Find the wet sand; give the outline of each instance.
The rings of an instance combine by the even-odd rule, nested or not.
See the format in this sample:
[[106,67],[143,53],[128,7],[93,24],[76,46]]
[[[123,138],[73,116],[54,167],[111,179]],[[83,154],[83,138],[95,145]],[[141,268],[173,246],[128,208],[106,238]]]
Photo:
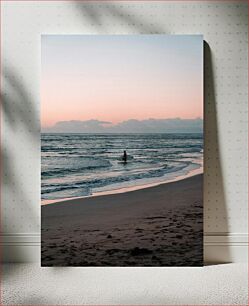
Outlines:
[[42,206],[42,250],[41,266],[203,266],[203,211],[202,207],[203,195],[203,174],[175,182],[163,184],[153,187],[117,194],[71,200]]

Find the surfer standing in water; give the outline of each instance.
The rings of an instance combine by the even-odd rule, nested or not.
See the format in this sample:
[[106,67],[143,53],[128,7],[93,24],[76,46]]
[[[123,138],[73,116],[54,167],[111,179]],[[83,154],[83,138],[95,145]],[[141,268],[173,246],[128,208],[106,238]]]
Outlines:
[[125,149],[123,155],[122,159],[125,164],[127,163],[127,154]]

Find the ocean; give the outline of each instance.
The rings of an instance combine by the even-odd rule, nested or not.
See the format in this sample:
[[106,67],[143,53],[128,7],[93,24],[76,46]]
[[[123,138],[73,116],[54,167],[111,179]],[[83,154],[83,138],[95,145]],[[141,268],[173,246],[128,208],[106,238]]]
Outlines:
[[[53,133],[41,133],[41,196],[42,202],[70,198],[88,196],[102,192],[110,191],[114,192],[122,188],[127,188],[137,186],[170,181],[178,178],[187,176],[198,169],[203,172],[203,134],[196,133],[194,134],[189,133],[153,134],[89,134],[69,133],[63,134]],[[122,156],[125,149],[127,153],[127,163],[122,163]]]

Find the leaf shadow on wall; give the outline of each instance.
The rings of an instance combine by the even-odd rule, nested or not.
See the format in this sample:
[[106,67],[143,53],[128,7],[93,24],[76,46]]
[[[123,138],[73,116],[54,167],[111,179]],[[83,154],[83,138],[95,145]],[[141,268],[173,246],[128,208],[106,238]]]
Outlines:
[[[144,16],[140,15],[130,12],[121,5],[112,3],[108,5],[94,4],[75,1],[75,6],[78,13],[79,11],[83,18],[81,19],[83,20],[87,19],[90,25],[94,26],[94,29],[99,31],[100,33],[105,32],[104,34],[110,34],[106,33],[107,28],[103,19],[108,20],[107,24],[115,29],[115,24],[117,21],[120,22],[120,26],[124,27],[125,31],[128,29],[134,31],[134,34],[166,34],[166,30],[151,22],[147,18],[145,21]],[[113,20],[113,25],[111,24]]]
[[[223,233],[226,235],[229,227],[228,222],[228,217],[226,203],[226,197],[224,189],[224,181],[221,161],[221,157],[217,113],[217,106],[215,89],[212,56],[212,52],[208,43],[204,41],[204,140],[204,218],[204,231],[206,238],[212,238]],[[222,254],[212,254],[213,259],[211,259],[212,264],[215,260],[220,263],[220,259],[215,259],[216,255],[223,258],[225,262],[231,262],[231,255],[229,245],[224,245],[222,248]],[[204,247],[204,262],[206,256],[206,260],[210,261],[210,252],[207,250],[213,246],[207,243]]]
[[[3,234],[2,238],[8,240],[20,232],[27,232],[27,225],[32,234],[35,228],[39,227],[39,194],[37,194],[37,203],[30,198],[29,190],[32,189],[32,183],[39,183],[39,172],[34,172],[31,177],[27,176],[31,173],[31,165],[28,160],[23,158],[23,156],[33,152],[29,152],[31,147],[37,149],[37,158],[39,155],[40,132],[39,120],[35,106],[37,103],[33,99],[24,83],[23,79],[14,68],[6,65],[2,70],[2,77],[3,83],[1,95],[3,124],[2,122],[3,131],[9,131],[7,135],[2,134],[2,141],[6,136],[6,141],[1,145],[2,181],[2,187],[4,190],[2,200],[2,204],[4,201],[4,206],[2,205],[3,212],[1,221]],[[3,255],[10,259],[13,255],[25,260],[24,248],[8,248],[3,250]],[[21,138],[22,142],[14,143],[17,137]],[[9,251],[14,254],[5,253]],[[15,152],[20,152],[17,156]],[[32,168],[33,172],[36,169]]]

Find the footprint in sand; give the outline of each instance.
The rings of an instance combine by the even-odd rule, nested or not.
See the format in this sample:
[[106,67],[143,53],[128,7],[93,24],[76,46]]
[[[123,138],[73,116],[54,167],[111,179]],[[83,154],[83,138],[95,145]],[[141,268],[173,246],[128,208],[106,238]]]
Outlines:
[[130,252],[131,255],[134,256],[145,255],[154,253],[150,250],[145,248],[134,247],[136,248],[133,248]]

